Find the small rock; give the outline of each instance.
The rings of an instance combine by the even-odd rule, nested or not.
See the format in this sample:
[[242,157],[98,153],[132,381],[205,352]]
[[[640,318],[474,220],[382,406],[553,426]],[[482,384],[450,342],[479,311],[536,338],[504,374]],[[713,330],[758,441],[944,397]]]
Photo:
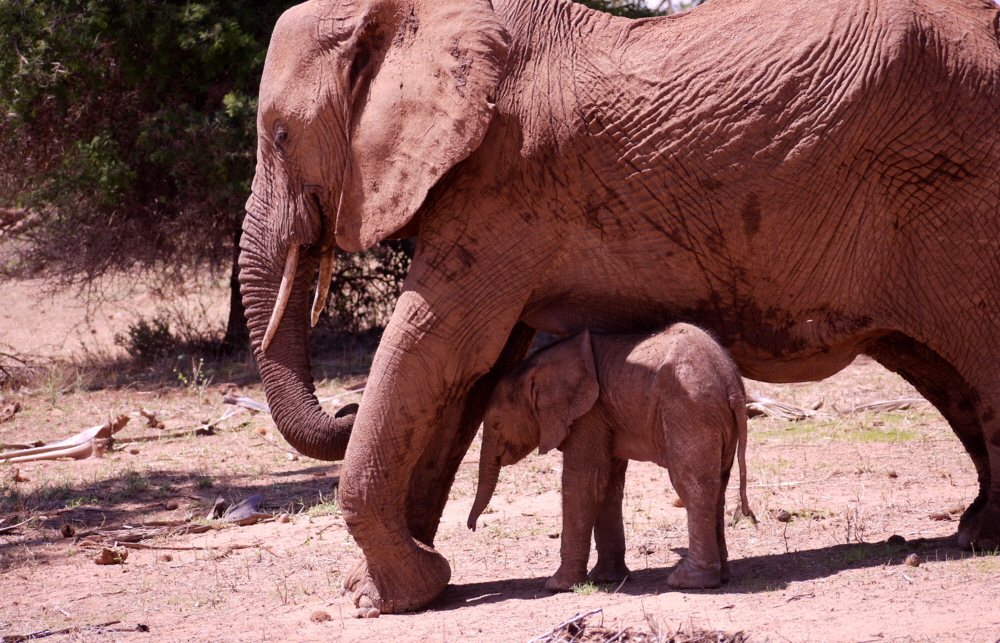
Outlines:
[[127,560],[128,554],[128,549],[110,549],[104,548],[98,555],[93,558],[94,562],[99,565],[110,565],[123,563]]
[[897,473],[894,469],[890,468],[886,471],[887,476],[892,479],[898,478],[898,474]]
[[137,448],[133,447],[128,450],[128,453],[132,455],[139,455],[141,451]]
[[63,524],[59,531],[63,538],[70,538],[74,536],[76,532],[75,528],[71,524]]
[[258,427],[256,430],[257,433],[262,436],[266,436],[268,432],[266,428],[264,427]]
[[906,545],[906,540],[903,536],[899,535],[892,535],[886,540],[887,544],[894,545]]
[[940,521],[951,521],[951,515],[947,511],[937,510],[929,513],[928,516],[931,520]]
[[179,507],[179,502],[176,500],[171,499],[171,500],[166,501],[165,505],[165,509],[169,511],[177,510]]
[[326,475],[326,471],[315,471],[317,472],[313,472],[312,476],[318,478],[327,476]]
[[163,430],[166,428],[164,423],[162,422],[158,422],[155,424],[155,428],[159,430]]
[[[560,532],[553,532],[548,534],[549,539],[557,539],[561,536]],[[485,526],[485,521],[484,524]]]
[[684,503],[682,499],[678,496],[672,501],[672,505],[675,507],[679,508],[683,508],[684,507]]
[[778,522],[789,523],[792,519],[792,514],[784,510],[778,510],[775,514],[775,518]]
[[906,558],[903,564],[914,567],[918,567],[924,561],[919,555],[915,553],[910,553]]
[[165,553],[158,556],[158,560],[161,562],[171,562],[173,559],[172,555],[168,553]]
[[313,612],[310,616],[310,621],[317,623],[323,622],[331,620],[331,616],[326,612],[321,610]]
[[299,460],[299,456],[297,454],[291,453],[287,453],[286,455],[286,459],[290,461],[297,461]]
[[278,515],[277,521],[280,523],[287,523],[291,522],[291,518],[289,514],[285,513],[284,513],[279,516]]

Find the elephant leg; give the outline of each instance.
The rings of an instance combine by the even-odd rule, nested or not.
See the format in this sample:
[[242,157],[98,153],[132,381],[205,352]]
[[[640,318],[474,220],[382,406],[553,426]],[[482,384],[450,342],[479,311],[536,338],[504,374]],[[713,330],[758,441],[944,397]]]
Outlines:
[[624,489],[628,459],[612,458],[610,467],[607,488],[594,525],[594,539],[598,556],[595,566],[588,574],[588,579],[593,582],[606,583],[617,583],[625,580],[630,572],[625,563],[626,546],[622,510]]
[[[475,313],[455,308],[469,296],[453,290],[422,293],[409,287],[409,283],[418,286],[429,276],[412,271],[377,352],[369,378],[369,386],[355,420],[344,463],[340,494],[344,520],[366,559],[345,574],[344,587],[351,591],[356,605],[385,613],[418,610],[443,592],[451,575],[447,560],[429,546],[447,494],[447,483],[453,478],[458,451],[467,445],[483,403],[466,412],[466,401],[475,384],[496,365],[516,323],[520,305],[494,297],[495,308]],[[419,469],[419,478],[442,487],[420,490],[427,495],[415,509],[408,509],[412,474]],[[522,329],[516,333],[519,346],[528,331]],[[411,520],[418,526],[415,540],[409,526]],[[513,360],[513,346],[506,359]]]
[[722,581],[722,569],[719,532],[720,524],[720,500],[724,495],[724,479],[720,474],[720,466],[723,453],[723,437],[717,426],[713,426],[711,419],[696,421],[698,409],[688,409],[687,426],[681,429],[664,422],[668,460],[668,471],[671,482],[683,502],[687,515],[689,542],[687,555],[667,579],[668,585],[676,589],[718,588]]
[[564,455],[562,482],[562,530],[560,548],[561,565],[554,575],[547,580],[546,589],[553,592],[568,591],[575,585],[588,582],[587,567],[589,557],[591,537],[607,492],[612,464],[610,438],[607,429],[599,422],[585,415],[572,426],[569,436],[561,445]]
[[683,475],[671,476],[672,482],[687,510],[689,545],[687,554],[678,566],[668,578],[667,584],[676,589],[703,589],[720,587],[722,580],[722,568],[719,548],[717,508],[720,482],[717,478],[717,474],[713,474],[713,479],[703,478],[699,480],[692,480]]
[[480,425],[488,401],[501,376],[515,363],[525,357],[535,336],[535,330],[519,321],[514,327],[496,363],[489,373],[477,380],[461,405],[452,406],[457,416],[432,427],[433,435],[411,474],[407,504],[407,524],[413,538],[431,547],[457,471]]
[[[991,455],[981,419],[995,422],[994,411],[982,407],[982,396],[949,362],[925,345],[899,332],[877,339],[865,352],[889,370],[897,373],[913,386],[942,413],[972,459],[977,472],[980,492],[964,513],[959,524],[958,538],[961,546],[969,550],[976,542],[988,541],[996,543],[1000,534],[1000,490],[991,488],[993,480],[1000,482],[1000,476],[994,478],[991,474]],[[992,451],[1000,451],[1000,440],[995,437]],[[1000,463],[996,462],[992,465],[1000,470]],[[993,435],[997,436],[997,429],[993,429]]]

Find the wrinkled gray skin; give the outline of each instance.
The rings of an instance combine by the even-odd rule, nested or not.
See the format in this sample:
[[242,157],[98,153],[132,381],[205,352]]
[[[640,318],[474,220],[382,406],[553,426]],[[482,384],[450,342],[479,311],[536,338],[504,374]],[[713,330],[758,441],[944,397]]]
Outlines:
[[[750,515],[746,494],[745,458],[746,430],[746,398],[736,366],[717,343],[701,329],[679,323],[653,336],[590,335],[588,331],[539,351],[504,375],[495,389],[485,413],[477,495],[468,520],[471,530],[494,494],[501,466],[517,463],[537,447],[542,454],[555,447],[563,451],[561,566],[545,585],[549,591],[565,591],[583,582],[620,582],[627,577],[622,503],[627,460],[651,461],[667,468],[671,481],[688,512],[689,552],[667,580],[672,588],[713,588],[730,579],[724,531],[725,493],[735,455],[739,454],[742,514]],[[586,572],[592,531],[599,556],[593,570]]]
[[[745,376],[776,383],[822,379],[865,352],[915,385],[945,416],[975,463],[981,488],[959,524],[959,543],[983,549],[1000,544],[1000,59],[996,7],[985,0],[714,0],[677,17],[636,21],[614,18],[562,0],[315,0],[289,10],[276,25],[264,70],[258,110],[258,162],[241,243],[241,280],[255,354],[278,428],[306,454],[345,461],[340,496],[348,527],[365,557],[344,579],[358,606],[390,612],[421,608],[444,590],[451,570],[432,544],[448,492],[499,373],[524,356],[534,329],[564,335],[587,328],[618,333],[648,332],[680,320],[706,328],[728,349]],[[387,237],[418,236],[412,267],[375,359],[353,430],[327,417],[314,398],[306,339],[309,289],[319,261],[336,246],[355,252]],[[288,308],[270,325],[286,263]]]

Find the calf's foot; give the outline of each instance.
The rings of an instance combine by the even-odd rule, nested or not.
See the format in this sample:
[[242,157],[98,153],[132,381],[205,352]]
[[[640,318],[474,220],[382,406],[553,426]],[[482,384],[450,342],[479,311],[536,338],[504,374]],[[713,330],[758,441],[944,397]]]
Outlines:
[[959,524],[958,535],[958,542],[961,548],[967,550],[993,551],[1000,547],[1000,505],[995,496],[988,497],[980,495],[964,513]]
[[619,583],[625,580],[629,576],[630,572],[624,561],[624,556],[619,560],[602,560],[599,558],[593,569],[587,574],[587,579],[592,582],[599,583]]
[[707,568],[700,567],[691,562],[690,557],[685,557],[668,578],[667,582],[670,587],[676,589],[708,589],[721,587],[721,570],[719,566]]
[[582,584],[587,582],[588,578],[585,570],[572,570],[561,567],[554,575],[547,580],[545,588],[551,592],[561,592],[570,591],[574,585]]

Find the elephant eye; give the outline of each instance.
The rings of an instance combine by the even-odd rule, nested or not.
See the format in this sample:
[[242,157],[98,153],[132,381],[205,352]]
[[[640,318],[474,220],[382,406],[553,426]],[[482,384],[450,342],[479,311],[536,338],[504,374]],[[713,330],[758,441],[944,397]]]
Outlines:
[[283,152],[288,139],[288,133],[284,128],[280,128],[275,131],[273,138],[274,143],[278,150]]

